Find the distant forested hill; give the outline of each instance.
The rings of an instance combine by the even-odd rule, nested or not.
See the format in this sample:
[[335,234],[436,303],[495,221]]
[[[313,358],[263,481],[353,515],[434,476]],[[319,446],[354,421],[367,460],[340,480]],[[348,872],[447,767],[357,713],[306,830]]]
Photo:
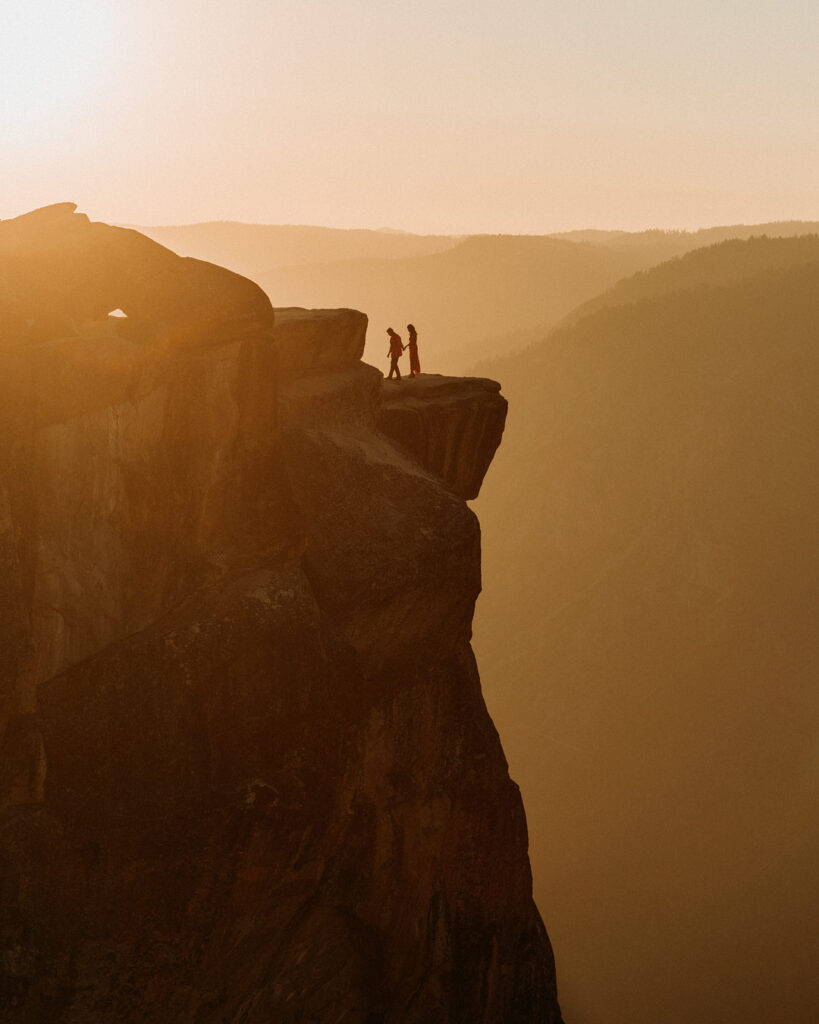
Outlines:
[[652,245],[665,249],[667,254],[678,253],[715,244],[730,239],[746,239],[761,235],[784,237],[819,233],[819,221],[781,221],[747,225],[741,224],[716,226],[693,231],[652,229],[638,232],[593,229],[571,231],[552,235],[552,237],[598,244],[634,245],[644,247]]
[[712,287],[728,284],[760,274],[819,260],[819,234],[811,234],[795,237],[754,236],[747,240],[733,239],[691,251],[620,281],[612,288],[578,307],[567,317],[567,321],[574,322],[591,313],[607,306],[619,305],[704,285]]
[[484,585],[475,625],[475,643],[487,700],[526,803],[537,896],[555,945],[566,1020],[639,1024],[734,1024],[757,1019],[809,1024],[819,1019],[815,966],[819,959],[819,630],[819,241],[810,238],[784,248],[755,240],[690,255],[628,287],[630,302],[599,309],[522,353],[481,367],[501,382],[510,404],[507,432],[478,502],[484,546]]
[[[793,265],[811,258],[817,251],[816,235],[819,230],[819,222],[787,222],[780,224],[712,228],[693,233],[652,231],[631,234],[624,232],[587,231],[570,232],[561,237],[577,243],[601,246],[640,256],[641,266],[610,288],[581,303],[559,319],[560,323],[571,322],[603,306],[627,302],[699,284],[718,284],[740,279],[755,271]],[[468,349],[458,353],[459,373],[478,361],[517,352],[541,341],[559,323],[553,320],[526,327],[512,323],[502,332],[473,339]],[[722,244],[726,240],[734,240],[736,244],[726,250]],[[743,240],[751,240],[754,244],[742,249]]]

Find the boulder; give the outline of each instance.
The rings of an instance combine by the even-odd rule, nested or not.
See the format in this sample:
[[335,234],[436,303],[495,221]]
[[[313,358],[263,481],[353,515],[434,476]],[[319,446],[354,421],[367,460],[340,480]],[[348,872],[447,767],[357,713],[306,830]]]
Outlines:
[[363,355],[368,318],[358,311],[346,309],[324,310],[310,310],[297,307],[277,308],[274,335],[280,371],[294,373],[315,373],[352,367],[358,363]]

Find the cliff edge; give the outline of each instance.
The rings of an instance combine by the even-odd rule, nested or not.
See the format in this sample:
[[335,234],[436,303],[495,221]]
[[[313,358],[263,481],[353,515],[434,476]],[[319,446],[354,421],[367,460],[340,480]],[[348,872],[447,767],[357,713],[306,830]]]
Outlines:
[[559,1021],[551,949],[532,897],[524,813],[483,699],[470,643],[472,612],[480,587],[480,528],[463,499],[476,493],[502,432],[505,404],[493,382],[433,379],[400,385],[417,393],[387,393],[379,372],[361,362],[367,317],[352,310],[276,310],[254,284],[219,268],[179,257],[134,232],[91,223],[67,203],[0,224],[0,638],[0,999],[8,1022],[332,1022],[399,1024]]

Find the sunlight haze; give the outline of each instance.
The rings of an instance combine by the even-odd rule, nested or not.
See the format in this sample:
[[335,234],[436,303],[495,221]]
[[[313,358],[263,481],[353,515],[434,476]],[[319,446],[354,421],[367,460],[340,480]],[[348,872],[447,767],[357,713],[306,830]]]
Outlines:
[[59,199],[74,200],[94,218],[157,224],[220,219],[458,233],[536,233],[584,227],[685,227],[818,216],[814,168],[819,157],[815,60],[819,10],[809,2],[693,3],[677,10],[651,2],[464,2],[379,5],[366,1],[193,3],[13,0],[4,5],[0,169],[4,186],[0,216],[7,217]]
[[819,1020],[819,387],[819,3],[815,0],[411,0],[1,0],[0,18],[0,1024],[294,1024],[817,1024]]

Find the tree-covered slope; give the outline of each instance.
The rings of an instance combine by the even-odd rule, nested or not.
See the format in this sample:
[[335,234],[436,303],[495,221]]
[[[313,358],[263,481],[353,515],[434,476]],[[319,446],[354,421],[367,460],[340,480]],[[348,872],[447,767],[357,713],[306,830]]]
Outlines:
[[[689,1024],[693,1019],[725,1024],[767,1019],[809,1024],[819,1016],[813,967],[819,954],[819,823],[815,814],[819,760],[817,521],[819,517],[819,263],[811,262],[716,287],[702,285],[599,310],[517,356],[483,365],[503,384],[511,409],[504,446],[478,505],[483,531],[485,584],[476,619],[475,641],[488,701],[526,801],[537,894],[555,943],[567,1018],[598,1024]],[[761,246],[748,243],[748,266]]]

